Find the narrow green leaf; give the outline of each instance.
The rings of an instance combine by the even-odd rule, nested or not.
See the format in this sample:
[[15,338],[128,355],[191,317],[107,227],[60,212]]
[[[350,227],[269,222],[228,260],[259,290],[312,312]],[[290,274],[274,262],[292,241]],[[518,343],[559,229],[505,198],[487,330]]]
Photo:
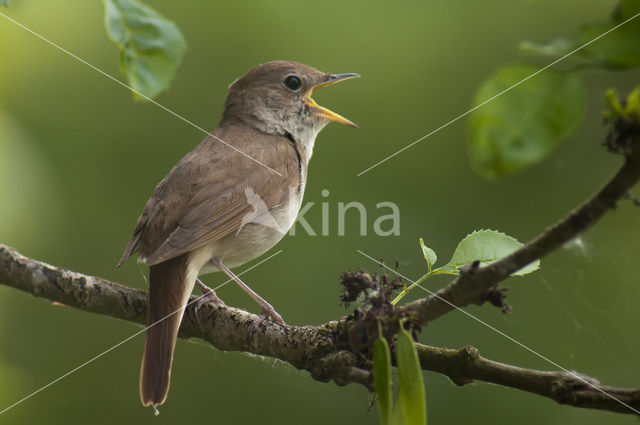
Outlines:
[[373,374],[379,415],[381,425],[391,425],[393,409],[392,404],[393,400],[391,386],[391,357],[388,343],[381,334],[376,340],[374,344],[373,367]]
[[419,240],[423,255],[428,265],[428,269],[429,273],[432,269],[432,266],[436,263],[437,259],[437,256],[435,252],[430,248],[426,246],[425,246],[424,242],[422,238],[419,239]]
[[582,85],[576,77],[570,74],[551,70],[546,70],[504,93],[504,91],[535,73],[539,68],[521,65],[502,67],[484,82],[476,93],[473,104],[478,105],[502,93],[499,97],[473,111],[471,117],[471,134],[469,149],[471,165],[477,172],[486,177],[493,178],[507,175],[540,161],[552,152],[575,130],[583,116],[585,94]]
[[[453,269],[458,270],[464,265],[479,261],[481,266],[485,266],[494,262],[510,254],[524,245],[514,238],[498,231],[488,230],[479,230],[467,235],[458,245],[449,263],[441,269],[449,270]],[[528,274],[540,268],[540,260],[535,261],[512,274],[518,276]]]
[[396,401],[394,407],[392,422],[393,425],[406,425],[406,423],[404,417],[403,408],[402,410],[399,394],[397,394]]
[[404,414],[406,425],[422,425],[426,424],[426,401],[422,374],[417,353],[411,335],[401,327],[401,331],[398,333],[397,348],[397,359],[399,375],[399,402]]
[[[136,0],[103,0],[106,8],[105,21],[108,34],[117,44],[120,49],[121,65],[130,86],[146,97],[152,98],[167,89],[182,59],[186,43],[178,27],[171,21],[167,19],[150,7]],[[134,94],[134,98],[140,100],[145,99],[138,95]]]

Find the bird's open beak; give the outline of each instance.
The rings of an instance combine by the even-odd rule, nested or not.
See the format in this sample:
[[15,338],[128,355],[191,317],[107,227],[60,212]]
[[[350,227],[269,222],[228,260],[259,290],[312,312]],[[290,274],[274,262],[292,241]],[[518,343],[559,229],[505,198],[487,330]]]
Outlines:
[[360,75],[353,73],[347,73],[343,74],[329,74],[326,80],[315,85],[305,94],[304,99],[305,103],[311,108],[315,110],[315,114],[329,120],[353,127],[358,128],[356,124],[340,115],[333,112],[328,109],[318,105],[311,97],[312,92],[318,88],[327,86],[343,80],[360,77]]

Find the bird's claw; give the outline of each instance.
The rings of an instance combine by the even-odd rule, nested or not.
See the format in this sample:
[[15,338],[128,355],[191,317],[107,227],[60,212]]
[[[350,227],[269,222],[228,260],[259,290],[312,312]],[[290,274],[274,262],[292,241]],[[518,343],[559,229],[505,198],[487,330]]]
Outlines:
[[267,319],[284,326],[286,325],[282,318],[275,310],[271,305],[267,304],[261,306],[261,316],[263,319]]
[[211,304],[215,306],[224,306],[225,304],[216,294],[214,290],[210,288],[205,285],[198,279],[196,283],[202,293],[195,303],[194,307],[196,318],[196,320],[200,326],[198,311],[201,307],[206,305]]

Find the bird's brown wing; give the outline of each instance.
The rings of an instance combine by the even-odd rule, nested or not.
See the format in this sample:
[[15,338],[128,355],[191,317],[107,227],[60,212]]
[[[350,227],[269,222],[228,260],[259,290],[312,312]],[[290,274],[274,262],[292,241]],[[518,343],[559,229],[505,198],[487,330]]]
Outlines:
[[238,152],[209,137],[179,162],[159,185],[146,206],[138,222],[134,235],[125,252],[121,264],[138,247],[147,264],[153,265],[189,252],[238,230],[244,217],[255,211],[248,201],[245,190],[249,188],[270,206],[279,205],[287,200],[289,187],[299,184],[298,158],[295,149],[285,137],[267,135],[246,127],[234,126],[228,129],[220,128],[213,134],[281,174],[277,174]]

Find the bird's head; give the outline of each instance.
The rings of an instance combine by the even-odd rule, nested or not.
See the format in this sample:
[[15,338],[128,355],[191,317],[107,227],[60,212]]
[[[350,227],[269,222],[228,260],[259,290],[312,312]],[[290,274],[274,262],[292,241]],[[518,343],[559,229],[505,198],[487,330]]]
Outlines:
[[317,104],[311,97],[314,90],[346,79],[359,77],[359,74],[327,74],[300,63],[285,61],[273,61],[256,67],[229,85],[229,92],[225,105],[223,121],[237,119],[261,131],[273,134],[290,135],[304,143],[307,137],[314,139],[317,134],[326,124],[332,121],[354,127],[358,127],[353,122]]

